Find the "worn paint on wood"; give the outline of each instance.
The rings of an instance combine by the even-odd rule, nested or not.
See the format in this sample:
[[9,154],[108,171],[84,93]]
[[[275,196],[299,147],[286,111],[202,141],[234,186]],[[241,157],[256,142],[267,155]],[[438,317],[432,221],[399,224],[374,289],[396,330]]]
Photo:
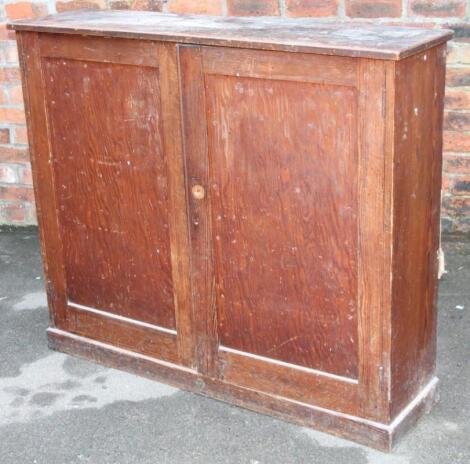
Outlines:
[[[73,60],[47,58],[43,64],[46,84],[58,212],[63,244],[68,298],[74,302],[169,328],[175,328],[175,318],[169,242],[169,210],[166,162],[162,147],[158,73],[156,68],[86,62]],[[108,114],[118,114],[119,118],[109,118]]]
[[183,43],[275,50],[298,51],[335,55],[390,59],[399,59],[448,40],[453,35],[451,31],[420,28],[393,27],[381,25],[353,25],[349,23],[333,22],[322,22],[310,19],[260,18],[226,17],[180,15],[133,11],[93,11],[81,10],[42,18],[17,21],[10,26],[14,29],[47,32],[59,32],[71,34],[92,35],[171,41]]
[[[351,42],[342,45],[340,25],[318,26],[316,39],[307,45],[277,24],[271,42],[248,42],[270,24],[249,22],[245,36],[233,40],[242,22],[200,19],[205,28],[186,34],[165,29],[173,20],[181,29],[197,19],[143,15],[140,33],[132,23],[114,26],[107,13],[76,13],[22,25],[55,33],[19,32],[18,36],[41,237],[53,327],[48,333],[53,347],[148,376],[164,379],[181,387],[387,449],[419,417],[434,398],[436,259],[438,236],[439,193],[443,91],[445,61],[444,46],[434,46],[449,37],[421,35],[423,42],[380,45],[362,41],[359,49],[347,29],[342,32]],[[71,24],[80,17],[89,38],[75,34]],[[152,31],[149,25],[164,19],[168,24]]]
[[[399,412],[434,374],[436,358],[436,316],[439,239],[440,191],[437,186],[441,185],[442,157],[442,124],[446,47],[438,47],[430,51],[407,59],[397,64],[396,73],[397,82],[395,115],[396,125],[395,133],[396,161],[394,167],[394,231],[393,290],[391,373],[392,385],[392,416],[396,416]],[[410,171],[417,174],[411,176]]]
[[219,76],[206,76],[209,146],[209,164],[213,167],[209,183],[212,206],[213,240],[215,252],[215,268],[220,344],[231,348],[352,378],[358,376],[357,343],[357,176],[357,103],[355,88],[273,80]]

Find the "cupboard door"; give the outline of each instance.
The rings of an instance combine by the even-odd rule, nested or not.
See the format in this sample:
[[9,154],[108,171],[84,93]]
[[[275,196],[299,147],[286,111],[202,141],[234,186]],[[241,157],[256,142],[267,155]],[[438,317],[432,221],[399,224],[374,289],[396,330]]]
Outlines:
[[[41,146],[33,153],[37,172],[48,172],[53,187],[48,199],[38,193],[46,252],[52,239],[61,245],[53,259],[61,261],[61,275],[51,279],[53,286],[62,280],[63,288],[59,297],[64,308],[63,314],[56,317],[57,325],[72,332],[173,362],[191,364],[190,303],[188,296],[187,242],[183,171],[181,158],[178,114],[172,115],[179,106],[177,97],[168,90],[177,78],[175,48],[151,42],[42,35],[37,39],[26,35],[26,40],[34,41],[38,55],[34,63],[42,75],[49,149]],[[57,222],[57,230],[48,229],[47,215]],[[29,81],[30,93],[38,92],[40,87]]]
[[[382,92],[385,81],[384,67],[376,71],[380,85],[363,85],[358,59],[204,47],[180,47],[186,161],[189,190],[195,314],[205,314],[205,323],[198,327],[199,369],[210,375],[235,384],[316,405],[359,415],[369,409],[368,397],[380,396],[380,362],[370,370],[365,352],[377,350],[370,337],[377,302],[370,298],[383,283],[370,273],[383,271],[376,262],[365,269],[364,261],[374,253],[373,247],[363,248],[366,239],[382,240],[383,216],[371,217],[372,209],[379,213],[383,207],[383,185],[365,183],[370,174],[379,169],[377,177],[383,176],[383,131],[376,140],[362,141],[362,121],[365,112],[383,124]],[[375,143],[381,148],[369,155],[366,171],[361,165],[369,148]],[[373,416],[382,414],[380,402],[375,402]],[[380,103],[369,108],[365,97],[374,98]],[[362,204],[366,196],[370,206]]]

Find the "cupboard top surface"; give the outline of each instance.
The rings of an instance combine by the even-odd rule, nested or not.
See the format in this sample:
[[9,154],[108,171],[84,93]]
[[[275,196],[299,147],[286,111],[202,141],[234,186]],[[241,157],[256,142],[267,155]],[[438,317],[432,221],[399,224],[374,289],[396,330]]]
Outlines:
[[247,48],[290,51],[396,60],[404,58],[446,41],[452,37],[452,31],[444,30],[377,25],[361,25],[349,22],[330,22],[305,19],[222,17],[167,14],[150,12],[128,11],[102,11],[80,10],[40,18],[16,21],[8,25],[12,29],[18,30],[114,37],[122,37],[206,45],[214,45]]

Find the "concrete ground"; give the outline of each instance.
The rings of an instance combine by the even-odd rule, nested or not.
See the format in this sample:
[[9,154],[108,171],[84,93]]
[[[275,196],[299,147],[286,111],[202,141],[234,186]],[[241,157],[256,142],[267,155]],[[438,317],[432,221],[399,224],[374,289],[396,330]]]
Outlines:
[[470,464],[470,242],[447,242],[445,247],[449,270],[440,284],[439,313],[438,374],[441,380],[441,401],[398,446],[393,454],[388,455],[321,433],[185,392],[157,383],[48,350],[45,335],[48,322],[37,236],[35,230],[1,230],[0,235],[0,464],[64,464],[68,463],[119,464],[209,464],[213,463],[254,464],[326,463],[343,464]]

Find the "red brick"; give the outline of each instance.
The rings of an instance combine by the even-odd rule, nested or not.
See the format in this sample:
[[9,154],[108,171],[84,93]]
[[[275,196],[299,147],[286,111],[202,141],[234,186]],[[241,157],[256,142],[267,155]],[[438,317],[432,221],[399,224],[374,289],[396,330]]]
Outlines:
[[228,0],[227,6],[229,15],[244,16],[271,16],[280,14],[279,4],[279,0]]
[[20,19],[31,18],[35,16],[35,13],[33,9],[33,4],[30,2],[20,2],[16,3],[7,4],[4,6],[6,15],[9,19]]
[[7,83],[16,82],[20,82],[21,77],[19,68],[17,67],[3,67],[5,68],[0,68],[0,83],[2,82]]
[[461,152],[470,152],[470,133],[467,133],[455,131],[444,131],[444,151]]
[[441,191],[442,195],[450,195],[450,180],[451,178],[445,173],[444,172],[442,176]]
[[131,5],[131,9],[136,10],[161,12],[163,8],[163,0],[134,0]]
[[89,1],[72,0],[67,2],[65,1],[60,1],[56,2],[56,8],[58,12],[61,12],[82,9],[100,9],[105,7],[104,2],[100,0],[95,2]]
[[0,146],[0,162],[14,162],[12,163],[21,162],[29,162],[29,153],[27,148],[8,147]]
[[10,3],[5,5],[5,10],[6,16],[10,19],[14,20],[19,19],[23,19],[37,17],[43,15],[47,12],[47,5],[43,3],[19,2],[14,3]]
[[469,196],[470,196],[470,175],[466,175],[468,176],[463,176],[455,177],[453,180],[453,187],[452,191],[454,195]]
[[9,30],[7,30],[6,25],[6,23],[0,23],[0,40],[7,40],[8,38],[8,34]]
[[451,87],[470,86],[470,67],[448,67],[446,74],[446,84]]
[[470,173],[462,175],[451,174],[449,173],[444,173],[442,187],[444,194],[454,196],[470,196]]
[[0,128],[0,144],[9,144],[10,142],[10,130],[7,128]]
[[25,124],[25,113],[23,109],[6,107],[0,107],[0,123],[21,124]]
[[286,4],[286,12],[287,16],[298,17],[305,16],[314,17],[333,16],[337,14],[339,0],[285,0]]
[[446,130],[461,131],[470,131],[470,113],[453,111],[449,111],[445,113],[444,123],[444,127]]
[[443,206],[443,211],[451,216],[455,215],[453,214],[464,216],[468,215],[470,212],[470,197],[466,198],[467,197],[448,196],[444,196],[442,204]]
[[461,17],[465,16],[466,10],[466,0],[410,0],[409,5],[409,11],[410,15],[426,16],[431,17]]
[[15,127],[14,130],[14,140],[16,144],[28,144],[28,139],[27,128],[25,127]]
[[374,18],[387,17],[401,17],[402,13],[402,0],[346,0],[346,15],[352,17]]
[[0,164],[0,183],[14,184],[18,183],[18,177],[17,166],[12,164],[13,165],[5,164]]
[[446,88],[445,103],[446,109],[470,109],[470,87],[466,88]]
[[28,163],[24,165],[20,165],[18,168],[18,182],[19,184],[28,185],[32,185],[33,183],[32,176],[31,167]]
[[23,96],[21,83],[17,85],[9,87],[9,100],[11,104],[22,105],[23,103]]
[[470,44],[464,44],[451,41],[448,45],[448,49],[447,64],[470,64]]
[[15,40],[15,32],[8,29],[7,30],[6,23],[1,23],[0,21],[0,40]]
[[33,187],[29,187],[12,185],[10,186],[0,186],[0,200],[12,200],[19,201],[34,202],[34,192],[32,188]]
[[130,9],[131,6],[129,1],[124,0],[116,0],[108,3],[108,8],[114,10],[125,10]]
[[444,160],[443,170],[444,172],[454,174],[466,174],[470,173],[470,155],[450,153],[444,153],[443,162]]
[[34,3],[33,6],[33,8],[37,17],[46,15],[49,13],[48,6],[46,3]]
[[168,0],[168,11],[175,13],[188,13],[199,14],[218,15],[222,15],[222,7],[221,0],[190,0],[192,1],[184,0]]
[[25,204],[21,202],[0,202],[0,224],[25,224],[27,220],[27,208],[25,208]]
[[3,41],[2,54],[3,55],[2,60],[6,63],[10,65],[13,64],[18,64],[18,54],[17,49],[16,42],[12,41]]

